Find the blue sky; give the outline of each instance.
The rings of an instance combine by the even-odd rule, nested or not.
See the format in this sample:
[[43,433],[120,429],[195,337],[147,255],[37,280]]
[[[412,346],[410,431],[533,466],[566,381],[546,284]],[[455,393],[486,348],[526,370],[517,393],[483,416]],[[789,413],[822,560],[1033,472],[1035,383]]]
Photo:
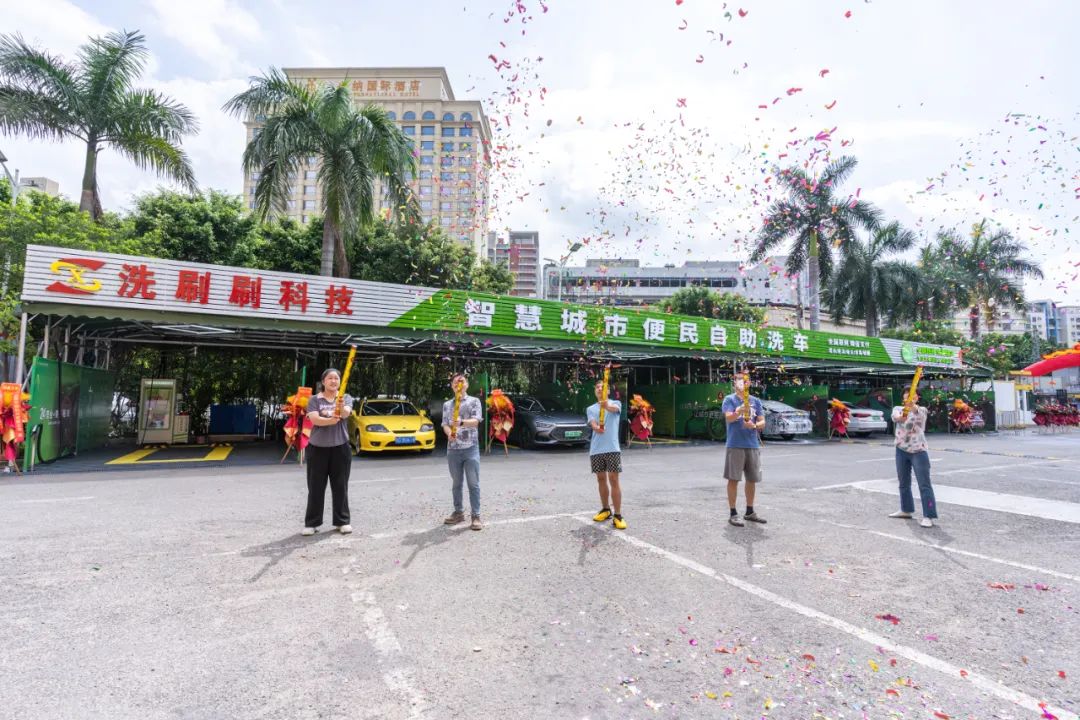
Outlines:
[[[244,87],[248,76],[270,66],[445,65],[458,96],[483,99],[496,123],[499,167],[493,173],[493,229],[539,229],[545,255],[557,255],[573,240],[589,239],[583,255],[595,257],[639,256],[648,263],[743,257],[772,192],[773,166],[804,161],[819,169],[827,153],[855,155],[861,164],[842,192],[871,201],[927,238],[941,227],[966,228],[982,217],[1003,224],[1031,245],[1047,273],[1046,281],[1029,283],[1029,295],[1080,305],[1080,189],[1080,76],[1069,34],[1080,25],[1080,5],[1065,2],[787,1],[726,3],[713,0],[546,1],[498,2],[325,2],[210,0],[115,2],[38,1],[5,7],[3,27],[67,57],[91,34],[122,28],[143,30],[154,54],[145,81],[187,104],[200,118],[201,132],[186,143],[201,185],[239,193],[243,127],[219,111],[223,102]],[[0,147],[24,174],[53,176],[70,196],[78,186],[83,158],[77,145],[53,146],[0,136]],[[103,157],[101,182],[106,206],[117,209],[160,182],[108,153]],[[490,56],[511,63],[500,74]]]

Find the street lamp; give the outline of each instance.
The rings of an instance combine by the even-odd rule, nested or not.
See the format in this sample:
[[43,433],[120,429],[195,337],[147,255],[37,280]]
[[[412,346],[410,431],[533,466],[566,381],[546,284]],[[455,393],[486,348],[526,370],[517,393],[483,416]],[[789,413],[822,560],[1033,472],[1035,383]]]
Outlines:
[[572,255],[583,247],[583,243],[579,242],[574,242],[569,248],[566,254],[562,256],[558,262],[549,258],[543,258],[544,261],[553,265],[557,265],[559,269],[558,272],[557,301],[561,302],[561,297],[563,281],[563,277],[565,266]]
[[15,170],[14,177],[9,171],[6,165],[8,158],[1,150],[0,152],[0,165],[3,169],[4,173],[8,180],[11,186],[12,200],[13,205],[16,203],[19,192],[19,186],[18,181],[19,173],[18,169]]

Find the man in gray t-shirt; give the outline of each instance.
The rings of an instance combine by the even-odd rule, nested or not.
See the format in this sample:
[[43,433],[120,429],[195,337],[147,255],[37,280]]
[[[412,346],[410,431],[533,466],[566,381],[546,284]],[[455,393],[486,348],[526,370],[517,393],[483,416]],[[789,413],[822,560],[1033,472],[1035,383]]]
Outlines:
[[[471,512],[471,530],[482,529],[480,519],[479,456],[478,428],[483,416],[483,409],[479,398],[467,395],[468,378],[460,373],[453,376],[450,385],[456,395],[443,404],[442,428],[448,439],[447,459],[452,481],[453,512],[444,522],[448,525],[455,525],[464,521],[462,484],[467,477]],[[455,401],[457,409],[455,414]]]

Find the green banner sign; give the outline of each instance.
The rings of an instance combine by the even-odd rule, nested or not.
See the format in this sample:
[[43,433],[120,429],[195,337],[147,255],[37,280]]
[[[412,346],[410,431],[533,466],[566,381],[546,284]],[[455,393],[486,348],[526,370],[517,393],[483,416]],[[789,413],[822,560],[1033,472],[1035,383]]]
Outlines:
[[594,345],[644,346],[687,351],[736,353],[845,362],[958,367],[962,364],[958,348],[914,343],[891,339],[873,338],[713,320],[697,317],[666,314],[650,310],[619,307],[576,305],[551,301],[501,296],[458,290],[443,290],[435,293],[391,322],[389,326],[414,330],[461,332],[538,339],[552,339]]

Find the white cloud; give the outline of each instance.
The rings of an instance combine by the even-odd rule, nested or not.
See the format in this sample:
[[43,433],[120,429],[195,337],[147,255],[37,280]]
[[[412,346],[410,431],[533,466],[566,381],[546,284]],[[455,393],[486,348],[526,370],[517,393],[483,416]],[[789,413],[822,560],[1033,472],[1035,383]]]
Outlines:
[[[940,225],[965,228],[988,212],[1034,247],[1054,285],[1076,273],[1076,224],[1074,128],[1080,67],[1070,60],[1077,9],[1061,4],[1030,6],[1018,14],[1002,0],[987,0],[987,11],[974,15],[930,1],[858,4],[851,19],[836,7],[790,0],[754,4],[746,18],[726,17],[719,3],[683,3],[629,0],[616,11],[604,2],[552,7],[523,24],[487,7],[448,8],[431,0],[417,0],[416,14],[439,13],[439,23],[404,22],[393,4],[231,0],[153,1],[100,4],[77,0],[42,0],[5,7],[4,24],[65,54],[112,23],[148,28],[156,62],[139,85],[156,87],[185,103],[199,116],[202,132],[186,142],[201,185],[239,192],[242,124],[220,113],[221,102],[244,86],[244,77],[270,65],[446,66],[460,98],[483,98],[492,114],[512,113],[512,126],[495,140],[518,149],[502,155],[492,185],[498,194],[491,226],[540,230],[543,255],[557,254],[567,241],[591,237],[588,253],[632,257],[655,263],[742,255],[773,189],[765,180],[775,162],[798,163],[826,144],[789,146],[791,142],[837,126],[832,154],[853,153],[861,163],[844,190],[881,205],[888,215],[930,234]],[[0,146],[27,173],[51,175],[76,196],[82,165],[81,148],[0,139]],[[102,186],[109,208],[126,206],[132,193],[159,183],[108,152],[102,159]],[[1059,120],[1045,133],[1001,122],[1010,110]],[[513,61],[517,80],[496,77],[488,52]],[[513,91],[530,102],[528,118],[517,106],[486,102]],[[985,37],[1008,37],[1009,53],[985,54]],[[546,103],[521,91],[546,86]]]
[[62,55],[69,58],[92,36],[105,34],[113,29],[74,4],[65,0],[37,0],[29,2],[4,2],[3,21],[6,32],[19,32],[32,45],[46,48],[50,53]]
[[260,39],[263,33],[258,21],[252,14],[241,8],[231,0],[187,0],[180,2],[173,0],[152,0],[151,5],[161,31],[176,41],[205,63],[207,69],[218,77],[235,75],[240,67],[248,65],[240,60],[239,45]]

